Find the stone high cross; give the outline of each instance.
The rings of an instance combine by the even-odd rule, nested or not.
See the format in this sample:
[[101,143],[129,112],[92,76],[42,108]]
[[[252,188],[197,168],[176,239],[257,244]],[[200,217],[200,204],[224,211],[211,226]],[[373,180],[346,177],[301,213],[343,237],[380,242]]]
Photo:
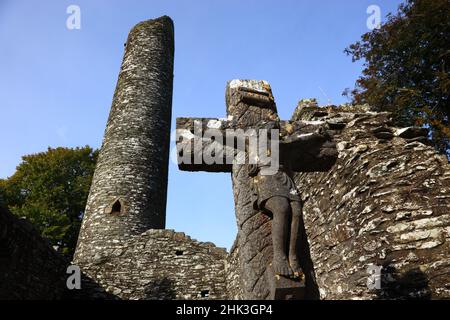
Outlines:
[[[275,103],[270,86],[267,82],[254,80],[234,80],[227,83],[226,91],[227,119],[197,118],[177,118],[177,137],[178,163],[181,171],[231,172],[232,176],[235,210],[238,226],[238,236],[237,241],[242,289],[245,299],[300,299],[306,296],[312,298],[318,295],[313,292],[316,287],[313,268],[309,260],[309,253],[302,219],[296,224],[299,234],[295,247],[300,258],[300,264],[306,276],[306,288],[301,278],[279,276],[275,271],[274,251],[276,238],[272,238],[272,229],[275,235],[275,218],[273,224],[269,216],[254,208],[254,187],[248,165],[235,161],[240,150],[235,142],[231,148],[233,158],[230,162],[229,146],[224,147],[218,154],[215,148],[211,148],[213,144],[217,146],[217,141],[204,133],[208,130],[215,130],[225,136],[228,129],[241,129],[260,128],[262,123],[279,122],[279,140],[289,148],[288,158],[293,172],[325,171],[330,169],[337,157],[336,147],[327,132],[325,123],[301,121],[279,121]],[[214,162],[204,158],[205,151],[212,154],[212,158],[223,160]]]

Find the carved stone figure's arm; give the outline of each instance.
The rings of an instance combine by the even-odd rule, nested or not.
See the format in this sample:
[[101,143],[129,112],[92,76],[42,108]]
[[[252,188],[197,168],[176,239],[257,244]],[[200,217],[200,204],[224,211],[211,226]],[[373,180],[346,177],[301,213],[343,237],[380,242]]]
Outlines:
[[326,123],[318,121],[311,122],[305,121],[288,122],[286,121],[281,123],[280,129],[280,151],[288,156],[291,169],[296,172],[328,171],[335,162],[338,154],[336,149],[336,145],[331,136],[328,132]]
[[280,135],[281,135],[280,143],[286,145],[288,144],[296,146],[306,146],[314,144],[321,144],[328,140],[332,140],[330,135],[326,129],[326,123],[314,122],[299,122],[284,122],[282,123]]

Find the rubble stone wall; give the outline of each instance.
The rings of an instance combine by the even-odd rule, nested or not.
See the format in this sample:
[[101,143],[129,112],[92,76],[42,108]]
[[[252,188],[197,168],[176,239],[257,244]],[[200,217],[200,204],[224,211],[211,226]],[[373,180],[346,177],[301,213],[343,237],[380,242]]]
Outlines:
[[[318,108],[313,101],[302,101],[294,114],[294,118],[313,121],[326,121],[335,136],[339,152],[339,158],[332,171],[320,173],[302,173],[296,175],[296,182],[304,200],[304,218],[313,262],[322,299],[369,299],[450,298],[450,167],[446,158],[436,153],[433,148],[426,145],[426,130],[419,128],[393,128],[389,113],[375,113],[364,107]],[[369,272],[376,273],[367,287]]]
[[[100,261],[90,264],[84,264],[82,268],[85,275],[89,277],[89,282],[86,287],[90,290],[92,281],[98,284],[100,288],[104,288],[112,296],[108,298],[150,300],[171,299],[227,299],[225,264],[227,254],[226,250],[218,247],[211,243],[205,243],[194,240],[182,233],[175,232],[171,230],[149,230],[140,235],[132,237],[129,241],[115,248],[112,254]],[[91,292],[87,291],[84,297],[93,297]],[[98,297],[105,298],[100,293]]]

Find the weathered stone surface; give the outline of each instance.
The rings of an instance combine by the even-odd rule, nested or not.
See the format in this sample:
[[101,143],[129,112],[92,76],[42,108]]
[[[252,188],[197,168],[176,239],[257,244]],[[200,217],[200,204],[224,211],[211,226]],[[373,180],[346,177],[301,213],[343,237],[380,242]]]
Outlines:
[[[107,257],[99,263],[92,262],[83,264],[83,271],[88,278],[84,279],[82,285],[84,289],[77,293],[80,298],[123,299],[139,300],[186,299],[190,300],[205,299],[228,299],[227,278],[225,266],[228,255],[225,249],[216,247],[212,244],[199,242],[182,233],[178,233],[171,230],[148,230],[140,235],[134,236],[127,241],[115,247],[114,254]],[[94,282],[109,293],[109,297],[100,294],[96,297],[97,291],[93,290],[89,282]]]
[[237,237],[232,247],[228,256],[227,256],[225,272],[226,276],[227,291],[227,295],[228,299],[239,300],[244,299],[244,294],[242,288],[243,288],[241,272],[240,273],[239,254],[239,248],[238,244],[240,244]]
[[174,42],[173,21],[168,17],[162,17],[157,19],[145,21],[135,26],[131,31],[127,40],[126,49],[106,129],[86,208],[74,261],[78,264],[88,263],[98,255],[105,256],[111,253],[111,249],[125,241],[132,235],[136,235],[152,228],[165,228],[165,218],[172,97]]
[[[271,232],[271,222],[268,216],[254,209],[251,195],[252,191],[247,165],[233,165],[232,172],[233,189],[235,204],[235,212],[238,224],[238,236],[237,241],[239,267],[241,278],[242,299],[269,299],[271,286],[265,276],[267,268],[271,262],[273,254]],[[278,118],[275,102],[269,85],[266,81],[244,80],[233,80],[227,84],[226,98],[227,106],[227,115],[237,120],[235,126],[243,128],[251,127],[262,121],[277,120]],[[316,298],[316,285],[314,275],[314,270],[309,258],[309,248],[305,238],[301,238],[300,243],[303,270],[306,276],[306,284],[307,288],[306,297],[310,299]],[[258,91],[265,92],[271,99],[272,103],[260,108],[243,100],[240,95],[240,90],[243,86]]]
[[[317,100],[315,99],[303,99],[299,101],[292,117],[292,120],[296,120],[300,119],[309,120],[314,117],[315,114],[321,116],[320,115],[321,110],[317,109],[318,105]],[[316,112],[320,112],[318,113],[316,114]]]
[[393,130],[387,127],[383,126],[379,127],[378,127],[371,130],[374,136],[380,139],[386,139],[384,140],[392,139],[394,136]]
[[[270,219],[265,215],[254,210],[251,199],[252,190],[246,165],[234,165],[232,175],[233,190],[235,205],[235,211],[238,227],[239,267],[241,275],[241,281],[243,296],[244,299],[264,299],[269,298],[270,292],[270,286],[264,276],[267,267],[272,259],[272,251],[271,228]],[[226,94],[227,114],[232,117],[237,119],[237,126],[244,128],[255,125],[262,120],[275,120],[278,118],[274,100],[271,108],[261,108],[247,104],[241,100],[238,89],[243,86],[264,92],[273,98],[269,84],[264,81],[244,81],[236,80],[228,83]]]
[[408,128],[397,129],[395,133],[395,135],[401,137],[401,138],[410,139],[421,137],[427,137],[428,135],[428,129],[419,127],[406,127]]
[[[409,138],[414,137],[418,134],[425,134],[424,130],[401,129],[392,127],[389,113],[377,113],[347,106],[343,108],[336,107],[324,108],[329,114],[311,120],[329,121],[336,118],[348,120],[345,128],[334,132],[339,152],[339,160],[329,173],[300,173],[296,175],[296,183],[305,201],[304,210],[305,222],[313,262],[322,299],[364,299],[449,298],[450,248],[450,167],[445,157],[436,154],[433,149],[419,142],[410,142]],[[370,291],[367,286],[368,273],[367,269],[371,264],[382,266],[382,289]]]

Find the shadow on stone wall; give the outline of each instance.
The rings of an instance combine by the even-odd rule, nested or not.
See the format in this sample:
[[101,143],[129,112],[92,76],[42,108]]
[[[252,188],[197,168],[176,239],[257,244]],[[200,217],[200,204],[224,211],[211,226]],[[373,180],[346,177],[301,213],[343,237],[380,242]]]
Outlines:
[[61,299],[64,293],[65,287],[65,273],[68,262],[64,257],[58,254],[33,226],[30,222],[13,214],[6,208],[0,206],[0,300],[54,300]]
[[311,257],[309,243],[307,239],[307,235],[303,221],[301,222],[299,229],[300,233],[303,237],[299,237],[299,243],[298,248],[300,248],[300,253],[302,268],[305,274],[306,288],[305,298],[309,300],[320,300],[320,294],[316,279],[314,267]]
[[81,284],[81,290],[69,290],[67,289],[63,298],[66,300],[121,300],[121,298],[111,293],[106,292],[104,288],[97,283],[94,279],[83,273],[82,272],[81,279],[82,279]]
[[145,291],[146,299],[149,300],[176,300],[176,292],[174,286],[174,281],[166,277],[160,280],[153,281],[146,285]]
[[431,299],[431,291],[429,287],[429,282],[427,276],[419,268],[415,268],[403,273],[397,271],[395,267],[387,266],[382,269],[382,290],[377,293],[378,299],[416,300],[426,300]]

